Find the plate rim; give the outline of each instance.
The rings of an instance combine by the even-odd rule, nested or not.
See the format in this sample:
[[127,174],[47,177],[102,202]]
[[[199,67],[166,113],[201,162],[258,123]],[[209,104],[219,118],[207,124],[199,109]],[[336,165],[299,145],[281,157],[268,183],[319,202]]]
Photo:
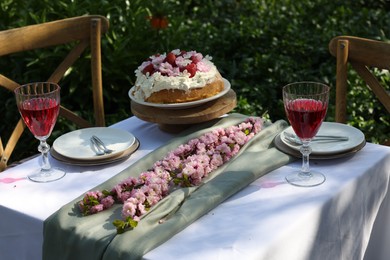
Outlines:
[[[360,130],[354,127],[349,125],[336,122],[330,122],[326,121],[321,124],[331,125],[335,125],[351,129],[357,133],[361,134],[362,139],[360,142],[352,146],[345,148],[337,150],[329,151],[314,151],[310,154],[323,155],[327,155],[345,152],[345,151],[349,151],[359,146],[364,142],[365,142],[365,137],[364,133]],[[291,124],[290,126],[284,129],[280,134],[280,138],[283,143],[284,144],[293,150],[299,152],[300,145],[296,145],[296,146],[290,144],[282,138],[282,134],[288,129],[292,129]]]
[[[69,159],[81,161],[100,161],[106,159],[120,156],[121,154],[132,146],[133,146],[136,140],[136,137],[131,133],[122,129],[106,127],[87,127],[89,128],[84,128],[75,130],[64,134],[55,139],[52,145],[52,149],[57,153],[60,155]],[[83,131],[96,131],[97,129],[105,131],[106,130],[112,131],[123,134],[128,135],[129,139],[129,145],[125,148],[115,152],[108,154],[100,155],[98,156],[96,155],[92,157],[87,157],[69,156],[68,154],[64,154],[64,153],[55,148],[58,141],[60,139],[67,135],[68,135]]]
[[179,103],[163,104],[157,103],[153,103],[142,101],[136,100],[131,93],[135,86],[131,87],[128,93],[129,98],[134,102],[138,104],[147,106],[160,108],[165,109],[177,109],[188,108],[198,106],[203,104],[214,100],[226,94],[231,88],[231,84],[227,79],[223,78],[222,79],[224,83],[224,89],[220,92],[213,96],[209,97],[208,98],[194,101]]

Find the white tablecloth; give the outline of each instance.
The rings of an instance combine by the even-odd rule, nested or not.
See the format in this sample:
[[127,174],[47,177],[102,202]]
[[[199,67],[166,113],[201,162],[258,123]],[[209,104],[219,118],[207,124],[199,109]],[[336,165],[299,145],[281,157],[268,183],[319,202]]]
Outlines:
[[[312,166],[324,173],[328,180],[322,185],[311,188],[299,188],[287,184],[283,177],[290,171],[300,167],[299,161],[280,168],[257,180],[162,245],[145,255],[144,259],[340,259],[363,259],[366,253],[365,259],[388,259],[389,254],[390,230],[388,223],[390,219],[390,202],[388,193],[390,170],[390,148],[368,143],[362,150],[353,156],[332,160],[322,160],[312,161]],[[63,205],[108,179],[169,140],[175,135],[161,132],[156,125],[132,117],[112,126],[132,132],[140,141],[141,145],[138,151],[125,161],[104,166],[86,167],[66,165],[51,159],[53,166],[60,166],[66,170],[67,174],[63,179],[50,183],[43,184],[31,182],[27,179],[7,184],[0,182],[0,259],[41,259],[42,235],[43,221]],[[36,158],[16,167],[10,168],[0,174],[0,179],[25,177],[31,170],[39,167],[40,158]]]

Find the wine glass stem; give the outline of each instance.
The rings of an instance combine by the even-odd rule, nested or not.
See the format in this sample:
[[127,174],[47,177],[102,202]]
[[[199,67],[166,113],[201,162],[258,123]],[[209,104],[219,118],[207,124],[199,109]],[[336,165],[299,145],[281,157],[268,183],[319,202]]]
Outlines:
[[311,176],[310,169],[309,160],[309,156],[312,150],[309,144],[311,143],[308,141],[303,141],[303,143],[300,149],[300,151],[302,154],[302,162],[301,175],[304,177],[309,177]]
[[40,140],[40,144],[38,147],[38,151],[41,152],[42,156],[42,171],[48,171],[52,168],[51,167],[48,157],[48,153],[50,149],[50,146],[47,144],[46,139],[42,139],[44,140]]

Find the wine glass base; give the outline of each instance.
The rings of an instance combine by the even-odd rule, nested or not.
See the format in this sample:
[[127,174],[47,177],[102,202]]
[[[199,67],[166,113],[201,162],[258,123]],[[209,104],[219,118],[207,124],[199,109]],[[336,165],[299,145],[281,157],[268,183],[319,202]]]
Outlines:
[[322,173],[314,171],[310,171],[310,175],[303,174],[302,172],[298,171],[288,175],[285,177],[288,183],[289,183],[295,186],[304,187],[310,187],[317,186],[325,182],[326,178]]
[[59,168],[52,168],[49,170],[40,170],[36,173],[29,175],[28,178],[32,181],[42,183],[55,181],[65,176],[66,172],[63,170]]

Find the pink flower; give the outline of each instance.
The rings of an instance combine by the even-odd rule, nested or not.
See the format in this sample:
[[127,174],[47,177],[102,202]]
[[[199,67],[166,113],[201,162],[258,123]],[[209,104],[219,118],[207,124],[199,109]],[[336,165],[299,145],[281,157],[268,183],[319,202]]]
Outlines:
[[[135,198],[137,201],[137,203],[142,203],[146,200],[146,196],[143,190],[143,188],[139,189],[136,189],[132,194],[131,198]],[[129,197],[128,201],[130,199]],[[147,186],[142,186],[145,187]]]
[[132,193],[132,191],[126,191],[121,193],[121,197],[117,199],[123,203],[125,201],[129,198],[131,197]]
[[231,153],[231,149],[230,148],[227,144],[228,143],[222,143],[222,144],[217,146],[216,150],[217,150],[223,154],[227,154]]
[[191,57],[191,61],[192,59],[193,63],[197,64],[202,61],[203,57],[204,56],[200,53],[196,53],[195,51]]
[[[112,188],[111,192],[105,191],[91,191],[86,193],[83,199],[78,205],[81,211],[85,215],[93,214],[111,207],[116,201],[123,203],[122,212],[122,216],[126,221],[130,218],[131,220],[138,221],[152,206],[156,204],[167,195],[173,186],[195,186],[201,184],[204,178],[219,167],[228,161],[240,151],[241,147],[247,143],[252,137],[262,129],[262,119],[248,118],[246,121],[238,125],[225,128],[219,128],[204,134],[198,138],[191,139],[187,143],[180,145],[160,160],[154,163],[152,169],[141,173],[138,178],[131,177],[127,178],[116,185]],[[189,52],[183,56],[193,57],[194,53]],[[160,62],[160,56],[152,58]],[[165,68],[169,69],[168,65],[164,64]]]
[[171,171],[180,167],[181,162],[180,157],[176,155],[172,152],[170,152],[164,159],[161,163],[166,170]]
[[180,68],[184,68],[188,65],[192,63],[193,62],[189,59],[185,59],[185,58],[181,56],[177,56],[179,57],[176,57],[176,61],[175,61],[177,66]]
[[104,198],[101,201],[102,204],[104,209],[107,209],[111,207],[115,202],[112,196],[108,196]]
[[190,177],[196,170],[195,169],[189,162],[188,164],[186,164],[184,168],[182,170],[182,174],[184,174]]
[[209,145],[216,142],[218,139],[218,135],[216,133],[212,132],[213,133],[207,133],[200,137],[201,142],[205,144],[205,145]]
[[197,52],[195,51],[190,51],[186,52],[183,56],[184,58],[189,59],[193,56],[197,54]]
[[201,72],[206,72],[210,71],[211,67],[206,63],[202,61],[200,61],[195,65],[197,66],[197,70]]
[[137,210],[137,206],[138,202],[135,198],[130,198],[124,202],[122,209],[122,217],[125,219],[129,217],[131,217],[135,216]]
[[144,204],[140,203],[136,206],[138,206],[138,212],[137,216],[141,216],[145,214],[147,211]]
[[213,154],[211,159],[210,161],[210,165],[213,170],[217,168],[223,164],[223,159],[220,153],[217,153]]
[[232,138],[234,141],[234,143],[237,143],[242,146],[243,145],[248,141],[247,135],[241,131],[240,132],[236,132],[232,137]]
[[164,62],[166,55],[154,55],[156,56],[151,56],[152,61],[150,62],[155,66],[153,67],[157,68]]
[[115,185],[111,192],[117,199],[121,200],[122,196],[122,194],[123,190],[121,185],[120,184],[116,184],[118,185]]
[[85,200],[87,202],[91,200],[92,199],[97,199],[98,197],[97,193],[101,191],[90,191],[86,193],[84,201]]
[[94,214],[99,212],[103,210],[104,209],[103,204],[97,204],[99,205],[92,206],[90,209],[90,214]]
[[165,62],[160,65],[159,70],[160,71],[162,75],[172,75],[174,73],[172,65],[167,62]]

